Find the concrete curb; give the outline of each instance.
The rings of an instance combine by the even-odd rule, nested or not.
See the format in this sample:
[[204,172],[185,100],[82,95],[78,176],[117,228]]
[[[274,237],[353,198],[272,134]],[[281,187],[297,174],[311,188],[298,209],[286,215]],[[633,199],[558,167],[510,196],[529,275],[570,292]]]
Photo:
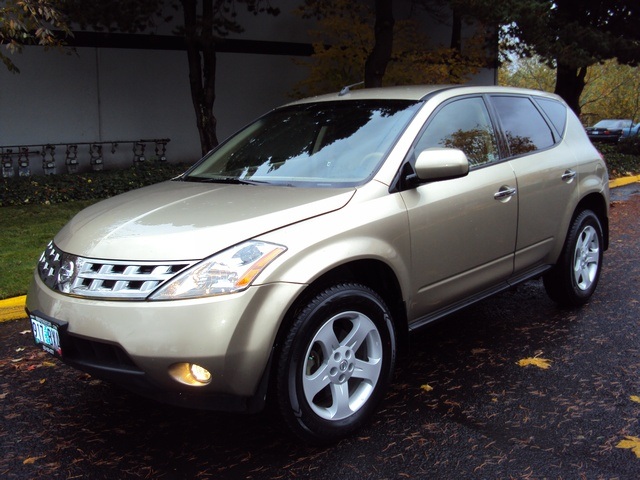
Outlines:
[[[0,300],[0,323],[7,321],[20,319],[26,317],[25,308],[26,295],[18,297],[4,300]],[[610,181],[608,187],[613,188],[619,187],[635,183],[640,183],[640,175],[632,176],[618,178]]]

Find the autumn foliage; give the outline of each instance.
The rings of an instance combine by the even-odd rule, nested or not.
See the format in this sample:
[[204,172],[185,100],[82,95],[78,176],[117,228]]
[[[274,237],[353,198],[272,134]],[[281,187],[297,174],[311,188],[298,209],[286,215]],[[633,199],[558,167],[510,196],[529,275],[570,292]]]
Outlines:
[[[314,53],[310,60],[299,60],[298,63],[308,68],[308,76],[296,85],[294,96],[301,97],[336,91],[347,85],[363,82],[365,64],[371,53],[375,43],[375,13],[370,2],[355,2],[347,0],[332,0],[325,2],[309,2],[297,12],[302,16],[318,18],[317,28],[310,32],[313,42]],[[463,83],[487,63],[484,32],[479,29],[477,34],[465,40],[459,49],[436,43],[427,35],[425,26],[413,18],[395,19],[394,25],[392,54],[383,79],[383,85]]]

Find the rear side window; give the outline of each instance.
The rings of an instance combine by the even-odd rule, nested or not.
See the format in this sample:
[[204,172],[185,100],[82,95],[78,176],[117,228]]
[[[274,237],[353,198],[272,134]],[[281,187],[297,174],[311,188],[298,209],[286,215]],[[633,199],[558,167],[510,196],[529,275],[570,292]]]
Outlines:
[[506,96],[494,96],[491,100],[496,110],[509,147],[510,156],[518,156],[548,148],[554,145],[555,141],[551,129],[530,99],[526,97]]
[[535,101],[539,105],[555,127],[560,136],[564,136],[567,116],[567,110],[566,106],[559,102],[551,99],[541,98],[536,98]]

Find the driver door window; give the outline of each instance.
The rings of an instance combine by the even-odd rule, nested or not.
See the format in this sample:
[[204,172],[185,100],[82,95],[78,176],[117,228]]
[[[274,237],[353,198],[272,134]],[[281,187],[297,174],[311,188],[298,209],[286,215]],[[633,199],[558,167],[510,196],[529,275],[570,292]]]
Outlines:
[[498,159],[498,150],[495,133],[486,107],[481,97],[474,97],[457,100],[447,104],[438,111],[428,125],[416,145],[416,153],[428,148],[441,147],[461,149],[466,155],[472,168],[494,162]]

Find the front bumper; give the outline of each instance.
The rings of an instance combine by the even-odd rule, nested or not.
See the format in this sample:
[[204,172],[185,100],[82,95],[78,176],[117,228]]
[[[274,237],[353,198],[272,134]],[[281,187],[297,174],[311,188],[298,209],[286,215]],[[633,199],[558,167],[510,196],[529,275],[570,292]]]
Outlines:
[[[254,411],[260,407],[264,398],[269,363],[277,332],[285,313],[305,285],[278,283],[252,287],[241,293],[191,300],[145,302],[141,301],[97,301],[63,295],[47,288],[36,274],[29,290],[26,306],[30,313],[66,323],[63,341],[63,361],[95,376],[121,385],[138,393],[164,402],[199,408],[240,411]],[[211,371],[212,381],[205,385],[188,385],[179,381],[170,373],[173,366],[182,363],[195,363]]]

